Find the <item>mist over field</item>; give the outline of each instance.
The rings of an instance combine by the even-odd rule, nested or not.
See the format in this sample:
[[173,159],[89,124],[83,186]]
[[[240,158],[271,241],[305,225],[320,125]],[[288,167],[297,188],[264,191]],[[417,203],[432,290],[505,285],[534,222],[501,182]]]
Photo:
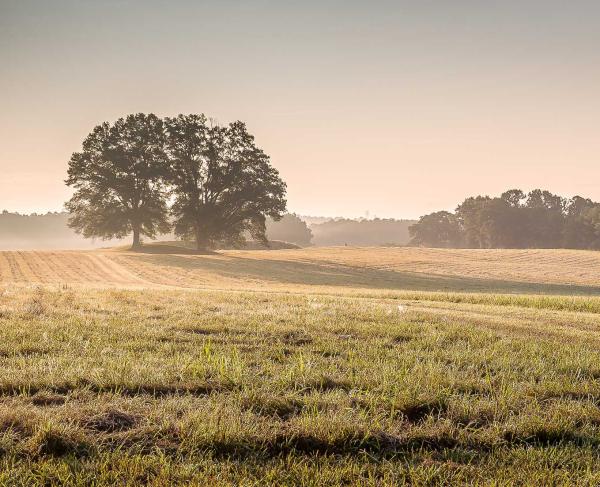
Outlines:
[[65,249],[90,249],[120,244],[118,240],[106,242],[95,240],[86,239],[75,233],[68,225],[68,215],[64,213],[49,213],[41,215],[21,215],[4,211],[0,216],[0,250]]
[[[280,221],[268,220],[267,225],[267,236],[270,241],[289,243],[302,247],[336,245],[383,245],[387,244],[400,245],[407,244],[409,240],[408,227],[416,221],[392,220],[380,220],[321,218],[315,220],[319,222],[314,224],[315,218],[292,215],[287,215]],[[127,245],[125,239],[87,239],[78,234],[68,226],[69,215],[65,212],[27,215],[16,214],[5,211],[0,214],[0,250],[64,250],[95,249]],[[176,239],[173,234],[159,236],[148,242],[170,242]]]

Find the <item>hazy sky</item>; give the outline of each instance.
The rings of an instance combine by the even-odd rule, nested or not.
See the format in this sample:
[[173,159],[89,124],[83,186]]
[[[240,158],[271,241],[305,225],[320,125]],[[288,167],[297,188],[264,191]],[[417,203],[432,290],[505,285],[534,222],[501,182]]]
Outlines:
[[564,195],[580,194],[600,200],[600,1],[554,0],[266,1],[0,0],[0,207],[23,212],[60,209],[71,193],[64,185],[68,160],[94,125],[133,112],[153,112],[161,116],[201,111],[221,122],[243,119],[288,184],[289,209],[302,214],[360,216],[414,217],[436,209],[451,209],[467,195],[541,186]]

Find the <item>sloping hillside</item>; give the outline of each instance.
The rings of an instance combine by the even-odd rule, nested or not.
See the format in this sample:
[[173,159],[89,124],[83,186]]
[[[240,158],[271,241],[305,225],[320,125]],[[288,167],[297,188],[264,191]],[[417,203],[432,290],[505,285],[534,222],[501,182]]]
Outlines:
[[39,284],[70,284],[97,287],[159,287],[297,290],[308,287],[347,289],[373,289],[447,291],[480,291],[570,294],[600,294],[600,253],[584,251],[558,250],[466,250],[399,248],[368,248],[335,247],[262,251],[226,251],[205,255],[146,253],[136,253],[120,250],[92,251],[0,251],[0,283]]

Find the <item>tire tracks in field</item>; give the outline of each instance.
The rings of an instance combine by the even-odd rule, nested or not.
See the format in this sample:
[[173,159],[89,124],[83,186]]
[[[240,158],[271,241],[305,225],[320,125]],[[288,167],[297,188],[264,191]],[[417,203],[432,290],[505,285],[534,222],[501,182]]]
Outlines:
[[110,276],[105,274],[98,269],[94,265],[89,259],[87,254],[82,254],[79,256],[69,253],[63,255],[62,261],[70,272],[73,268],[83,278],[83,282],[87,283],[110,282],[112,280]]
[[51,272],[50,274],[52,277],[52,282],[81,282],[81,278],[76,274],[70,272],[69,269],[65,269],[65,266],[59,260],[54,252],[45,254],[48,256],[46,262]]
[[137,275],[135,271],[128,268],[136,264],[132,261],[127,267],[105,253],[60,251],[0,251],[0,283],[55,284],[59,283],[98,286],[127,286],[161,288],[174,287],[164,283],[164,273],[159,269],[155,272],[158,282],[153,282]]
[[5,252],[0,252],[0,282],[10,282],[12,279],[12,275],[10,270],[10,266],[7,259]]
[[121,284],[150,285],[154,285],[154,284],[142,278],[122,265],[106,254],[92,254],[88,254],[90,258],[97,266],[101,268],[110,276],[116,276],[117,280],[116,283]]
[[59,270],[53,262],[51,256],[51,252],[32,252],[28,255],[30,255],[32,259],[38,259],[42,263],[44,270],[44,282],[49,283],[54,283],[59,281]]
[[[185,288],[194,286],[187,286],[172,277],[173,272],[159,264],[151,265],[145,263],[134,257],[128,257],[119,256],[114,259],[115,264],[119,265],[123,269],[135,276],[144,283],[152,287],[169,288]],[[187,277],[187,272],[179,271],[179,281],[183,276]],[[131,268],[136,266],[136,275]]]
[[10,269],[13,281],[16,282],[27,282],[23,273],[20,267],[16,257],[17,253],[15,252],[10,252],[6,254]]

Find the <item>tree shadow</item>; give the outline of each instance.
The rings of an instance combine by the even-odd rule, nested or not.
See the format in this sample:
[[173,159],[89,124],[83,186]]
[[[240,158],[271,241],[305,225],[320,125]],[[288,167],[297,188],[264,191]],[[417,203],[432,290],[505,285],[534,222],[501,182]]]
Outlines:
[[307,286],[326,286],[352,288],[453,292],[465,292],[517,294],[590,295],[600,295],[600,286],[558,284],[490,279],[462,276],[453,276],[430,273],[424,273],[368,268],[328,262],[302,261],[289,261],[265,258],[251,259],[238,256],[217,254],[219,258],[192,258],[187,256],[169,254],[160,256],[146,255],[135,256],[143,261],[156,266],[171,268],[165,272],[170,272],[193,275],[194,271],[206,272],[225,279],[241,280],[246,279],[276,284]]
[[148,254],[171,255],[216,255],[216,252],[209,250],[198,250],[182,246],[169,245],[155,244],[150,245],[142,245],[141,247],[134,249],[129,249],[126,251],[138,254]]

